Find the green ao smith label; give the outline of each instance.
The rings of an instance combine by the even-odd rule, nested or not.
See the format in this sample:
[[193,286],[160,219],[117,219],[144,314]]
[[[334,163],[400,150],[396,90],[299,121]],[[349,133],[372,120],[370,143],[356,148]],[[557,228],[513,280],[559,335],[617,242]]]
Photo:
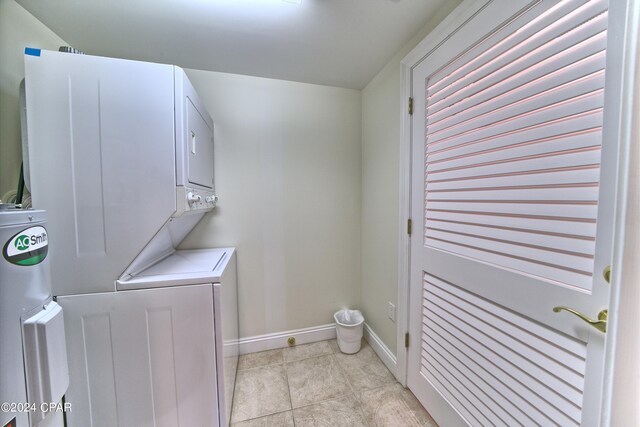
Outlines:
[[41,226],[35,226],[23,230],[16,234],[4,245],[3,252],[4,258],[9,262],[17,265],[30,266],[38,264],[46,258],[48,251],[48,236],[45,228]]

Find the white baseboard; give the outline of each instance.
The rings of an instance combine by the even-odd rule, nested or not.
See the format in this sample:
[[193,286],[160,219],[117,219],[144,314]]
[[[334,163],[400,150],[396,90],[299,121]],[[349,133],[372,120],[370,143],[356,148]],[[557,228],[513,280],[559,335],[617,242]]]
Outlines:
[[[297,345],[333,339],[336,338],[335,324],[327,324],[318,326],[263,335],[244,338],[239,340],[239,350],[240,354],[245,354],[288,347],[287,339],[294,336]],[[365,321],[364,328],[364,337],[374,351],[394,376],[396,376],[397,368],[397,361],[396,357]]]
[[374,332],[369,325],[365,321],[364,328],[364,337],[374,351],[389,370],[397,378],[397,358]]
[[287,341],[288,337],[295,337],[297,345],[333,339],[337,338],[336,337],[335,323],[294,330],[243,338],[239,339],[239,354],[245,354],[276,349],[283,348],[288,346]]

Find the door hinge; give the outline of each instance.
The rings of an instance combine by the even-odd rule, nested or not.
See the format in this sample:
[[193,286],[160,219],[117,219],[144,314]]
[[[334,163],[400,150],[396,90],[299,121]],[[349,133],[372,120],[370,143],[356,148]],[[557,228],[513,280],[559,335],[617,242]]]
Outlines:
[[412,219],[408,219],[407,222],[407,234],[410,235],[412,234]]
[[409,332],[405,333],[405,348],[408,348],[409,346],[409,333],[407,333]]
[[413,98],[411,97],[409,97],[408,109],[409,115],[412,115],[413,113]]

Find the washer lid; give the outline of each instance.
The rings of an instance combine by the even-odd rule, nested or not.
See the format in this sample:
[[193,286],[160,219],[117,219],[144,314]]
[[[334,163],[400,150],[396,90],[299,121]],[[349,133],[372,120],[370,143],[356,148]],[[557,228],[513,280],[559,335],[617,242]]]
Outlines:
[[219,283],[229,260],[235,248],[217,248],[214,249],[179,250],[148,268],[126,279],[116,280],[117,291],[126,290],[210,283]]

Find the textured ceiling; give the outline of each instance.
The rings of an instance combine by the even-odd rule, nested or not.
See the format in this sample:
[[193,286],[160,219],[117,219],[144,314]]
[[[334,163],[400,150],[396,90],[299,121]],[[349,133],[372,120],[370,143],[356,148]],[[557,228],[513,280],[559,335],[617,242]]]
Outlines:
[[447,0],[302,0],[300,5],[282,0],[18,0],[16,1],[74,47],[91,54],[176,64],[182,67],[259,76],[358,89],[364,87],[384,65],[426,22]]

